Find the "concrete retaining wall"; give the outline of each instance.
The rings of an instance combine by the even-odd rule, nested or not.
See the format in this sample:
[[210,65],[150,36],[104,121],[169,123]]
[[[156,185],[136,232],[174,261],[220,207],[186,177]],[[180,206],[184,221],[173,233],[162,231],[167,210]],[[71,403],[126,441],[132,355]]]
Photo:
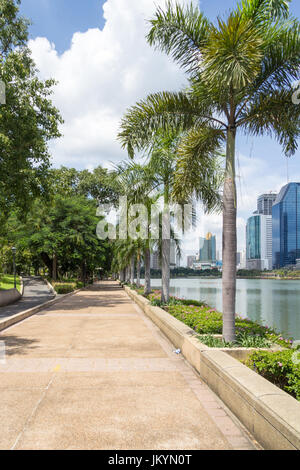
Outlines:
[[176,347],[181,349],[183,355],[199,373],[201,377],[232,411],[265,449],[280,450],[300,450],[300,402],[254,372],[223,350],[207,347],[198,340],[194,331],[159,307],[153,307],[148,300],[126,286],[125,287],[126,292],[142,309],[145,313],[161,330]]
[[0,307],[6,306],[11,304],[17,301],[22,297],[20,292],[16,289],[10,289],[8,290],[0,290]]

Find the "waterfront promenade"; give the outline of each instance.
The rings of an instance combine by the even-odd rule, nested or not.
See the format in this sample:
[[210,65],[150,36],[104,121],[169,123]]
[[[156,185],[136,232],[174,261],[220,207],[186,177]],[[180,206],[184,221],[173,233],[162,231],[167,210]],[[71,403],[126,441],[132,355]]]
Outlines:
[[218,449],[254,449],[254,443],[213,393],[206,386],[180,355],[176,355],[172,345],[130,299],[117,283],[107,281],[99,283],[70,297],[64,299],[32,317],[3,331],[0,336],[6,347],[6,362],[0,365],[0,410],[1,416],[0,449]]

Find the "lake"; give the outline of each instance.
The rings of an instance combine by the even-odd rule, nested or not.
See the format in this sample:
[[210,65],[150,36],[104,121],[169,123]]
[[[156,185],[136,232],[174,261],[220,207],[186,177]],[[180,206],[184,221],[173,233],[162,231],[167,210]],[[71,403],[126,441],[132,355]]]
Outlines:
[[[237,279],[237,297],[236,312],[243,317],[247,317],[264,325],[273,327],[280,332],[297,340],[300,340],[300,281],[280,280]],[[177,279],[171,279],[171,285],[170,294],[188,299],[201,300],[220,311],[222,311],[222,279],[179,278]],[[157,279],[152,279],[152,288],[161,288],[161,280]]]

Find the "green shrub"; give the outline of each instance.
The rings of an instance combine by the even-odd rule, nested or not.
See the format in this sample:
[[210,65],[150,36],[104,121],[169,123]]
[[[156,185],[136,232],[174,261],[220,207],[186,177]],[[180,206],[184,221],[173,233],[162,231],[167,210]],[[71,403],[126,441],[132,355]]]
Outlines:
[[75,289],[76,291],[76,283],[53,283],[53,286],[57,294],[66,294],[74,291]]
[[295,398],[300,401],[300,365],[294,364],[292,357],[296,350],[285,350],[277,352],[257,351],[251,354],[245,362],[246,365],[257,372],[262,376],[294,397]]

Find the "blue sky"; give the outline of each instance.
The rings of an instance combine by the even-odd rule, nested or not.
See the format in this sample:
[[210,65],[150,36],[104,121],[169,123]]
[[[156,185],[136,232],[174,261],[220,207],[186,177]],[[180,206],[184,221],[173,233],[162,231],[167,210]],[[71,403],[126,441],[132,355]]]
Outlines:
[[[125,152],[121,150],[116,138],[121,118],[126,109],[152,92],[167,90],[177,90],[185,85],[185,76],[170,58],[152,49],[144,39],[148,28],[145,20],[153,16],[154,4],[165,5],[163,0],[22,0],[21,13],[32,19],[30,48],[42,78],[55,78],[58,82],[53,98],[66,121],[62,129],[63,138],[51,144],[54,166],[64,165],[79,168],[91,168],[100,164],[109,167],[111,163],[126,158]],[[238,135],[237,144],[237,173],[239,210],[238,214],[239,248],[244,248],[245,221],[255,209],[258,194],[273,190],[278,191],[287,181],[287,164],[279,145],[271,138],[249,138]],[[236,5],[236,0],[201,0],[201,8],[212,20]],[[210,231],[217,234],[219,250],[221,246],[221,221],[218,216],[206,217],[201,230],[201,236]],[[300,151],[288,162],[289,180],[300,181]],[[293,0],[291,4],[292,14],[300,17],[300,0]],[[185,4],[190,0],[178,0]]]
[[[33,23],[30,29],[31,37],[44,36],[56,44],[57,49],[60,53],[69,48],[73,33],[79,31],[83,32],[90,28],[98,27],[102,29],[104,25],[102,6],[105,0],[22,0],[21,9],[22,14],[31,19]],[[213,19],[218,15],[224,13],[236,5],[236,0],[201,0],[201,8],[209,18]],[[296,16],[300,17],[300,4],[299,0],[293,0],[291,6],[292,13]]]

